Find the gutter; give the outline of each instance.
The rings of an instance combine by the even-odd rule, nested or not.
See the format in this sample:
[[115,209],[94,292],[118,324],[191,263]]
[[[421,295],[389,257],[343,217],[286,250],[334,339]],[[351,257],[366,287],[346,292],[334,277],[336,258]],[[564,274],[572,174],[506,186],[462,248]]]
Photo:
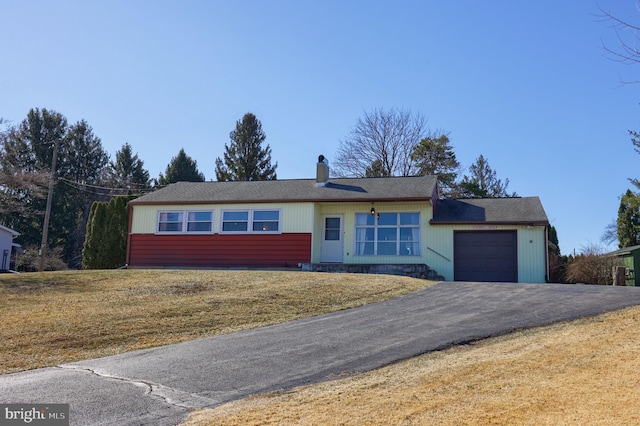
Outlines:
[[547,226],[550,224],[548,222],[536,221],[434,221],[432,218],[429,222],[430,225],[504,225],[543,226]]

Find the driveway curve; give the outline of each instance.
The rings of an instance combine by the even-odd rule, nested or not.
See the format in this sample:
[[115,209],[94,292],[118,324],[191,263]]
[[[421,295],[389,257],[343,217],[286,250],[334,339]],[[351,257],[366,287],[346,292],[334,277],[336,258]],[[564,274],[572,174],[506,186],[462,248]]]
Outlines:
[[585,317],[640,304],[640,288],[578,285],[443,282],[424,290],[401,297],[365,306],[262,328],[156,348],[36,370],[0,376],[0,403],[71,403],[71,425],[175,425],[185,419],[191,409],[209,407],[250,395],[328,380],[345,374],[366,371],[401,360],[454,345],[503,334],[516,330]]

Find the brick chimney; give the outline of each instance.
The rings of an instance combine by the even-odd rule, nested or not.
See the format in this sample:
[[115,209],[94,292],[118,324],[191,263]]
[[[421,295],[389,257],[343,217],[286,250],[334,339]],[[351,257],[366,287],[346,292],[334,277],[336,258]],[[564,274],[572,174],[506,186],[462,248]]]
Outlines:
[[319,155],[317,164],[316,185],[318,187],[322,187],[326,185],[329,181],[329,174],[330,170],[328,165],[328,161],[323,155]]

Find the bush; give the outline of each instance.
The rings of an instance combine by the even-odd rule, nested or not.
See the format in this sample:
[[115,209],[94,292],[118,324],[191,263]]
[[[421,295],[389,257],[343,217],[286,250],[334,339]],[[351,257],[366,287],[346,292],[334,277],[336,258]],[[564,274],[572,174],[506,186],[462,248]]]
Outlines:
[[[39,247],[35,246],[28,246],[21,255],[16,256],[15,266],[17,271],[22,272],[35,272],[39,271],[40,263]],[[62,258],[62,247],[56,247],[46,250],[44,262],[44,271],[49,271],[64,270],[68,269],[66,264]]]
[[577,256],[568,264],[565,277],[567,282],[572,283],[598,284],[603,285],[613,285],[613,280],[612,268],[616,266],[621,265],[621,261],[615,257],[605,255],[603,249],[599,246],[593,244],[583,249],[583,253]]

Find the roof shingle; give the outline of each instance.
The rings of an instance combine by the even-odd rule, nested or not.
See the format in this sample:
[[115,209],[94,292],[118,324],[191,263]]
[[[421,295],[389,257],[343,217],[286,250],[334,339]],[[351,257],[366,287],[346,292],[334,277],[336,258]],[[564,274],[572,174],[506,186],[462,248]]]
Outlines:
[[333,179],[325,186],[317,187],[315,179],[258,181],[210,182],[178,182],[133,200],[130,204],[174,204],[233,203],[245,203],[249,202],[262,203],[271,202],[364,201],[410,201],[430,200],[437,184],[437,176],[412,177],[360,178]]
[[436,224],[467,223],[517,223],[546,224],[550,223],[538,197],[514,197],[508,198],[462,199],[451,199],[439,200],[434,210],[434,216],[431,223]]

